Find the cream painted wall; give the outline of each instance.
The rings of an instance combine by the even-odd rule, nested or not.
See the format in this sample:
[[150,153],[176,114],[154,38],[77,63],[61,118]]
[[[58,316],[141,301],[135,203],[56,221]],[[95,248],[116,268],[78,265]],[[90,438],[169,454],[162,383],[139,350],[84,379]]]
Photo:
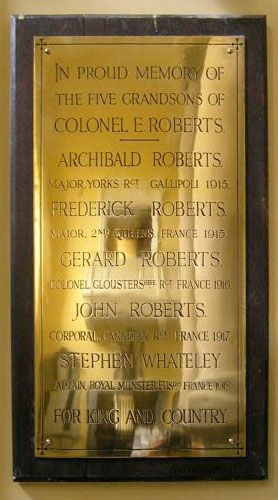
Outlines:
[[[275,262],[278,258],[278,113],[278,0],[111,0],[60,0],[56,2],[52,0],[0,0],[0,180],[0,226],[0,273],[2,286],[0,292],[0,321],[1,325],[0,340],[0,387],[2,388],[0,396],[0,500],[72,500],[78,498],[83,500],[154,499],[158,497],[162,500],[172,498],[176,500],[185,499],[228,500],[278,500],[278,384],[274,382],[278,372],[278,329],[276,308],[277,302],[278,272],[275,268]],[[270,263],[270,370],[269,451],[270,473],[268,482],[233,482],[153,483],[133,483],[45,484],[17,484],[12,482],[11,391],[9,293],[9,166],[10,120],[9,99],[10,77],[10,46],[9,17],[13,14],[75,14],[111,14],[228,14],[232,15],[249,14],[266,14],[268,19],[269,135],[269,167]]]

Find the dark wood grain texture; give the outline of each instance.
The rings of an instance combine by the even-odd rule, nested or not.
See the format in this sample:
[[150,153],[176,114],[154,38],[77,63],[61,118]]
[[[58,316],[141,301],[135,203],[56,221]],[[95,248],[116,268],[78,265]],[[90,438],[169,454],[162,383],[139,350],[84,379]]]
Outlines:
[[[232,18],[228,17],[196,17],[156,16],[155,23],[152,16],[117,17],[93,16],[27,16],[23,19],[16,17],[12,18],[12,126],[11,223],[12,307],[11,312],[12,326],[13,429],[14,481],[161,481],[203,479],[263,479],[267,477],[267,390],[268,368],[268,231],[267,208],[267,116],[266,93],[266,19],[262,16]],[[246,107],[247,215],[247,458],[180,458],[163,459],[159,458],[83,459],[40,459],[34,457],[34,330],[33,307],[34,294],[33,283],[33,124],[33,36],[58,36],[103,35],[242,35],[246,36],[247,54],[246,75],[247,103]]]

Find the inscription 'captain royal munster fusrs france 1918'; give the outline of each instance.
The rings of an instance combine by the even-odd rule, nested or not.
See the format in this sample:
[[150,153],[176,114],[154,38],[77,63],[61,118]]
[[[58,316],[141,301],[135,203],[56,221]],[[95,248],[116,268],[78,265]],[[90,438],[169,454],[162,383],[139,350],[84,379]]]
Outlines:
[[35,323],[36,457],[246,457],[245,315],[245,89],[245,40],[243,36],[58,36],[34,37],[34,175]]

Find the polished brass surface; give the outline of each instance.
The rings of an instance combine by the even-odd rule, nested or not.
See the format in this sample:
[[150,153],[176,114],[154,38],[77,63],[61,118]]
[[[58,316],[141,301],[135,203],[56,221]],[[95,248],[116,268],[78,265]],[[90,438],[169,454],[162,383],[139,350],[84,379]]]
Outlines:
[[160,37],[47,37],[34,39],[34,216],[36,455],[42,457],[176,457],[245,456],[245,364],[245,226],[244,37]]

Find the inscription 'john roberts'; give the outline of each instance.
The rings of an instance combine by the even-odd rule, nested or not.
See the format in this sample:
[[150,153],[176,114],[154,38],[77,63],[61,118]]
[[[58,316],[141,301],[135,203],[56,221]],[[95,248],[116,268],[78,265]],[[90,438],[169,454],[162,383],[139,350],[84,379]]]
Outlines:
[[[130,318],[138,319],[139,318],[180,318],[191,318],[189,317],[202,318],[205,316],[205,307],[204,303],[192,302],[130,302],[129,306]],[[72,317],[72,321],[75,321],[79,318],[110,318],[117,317],[120,310],[120,305],[116,302],[112,303],[106,302],[87,302],[83,303],[76,303],[74,316]]]

